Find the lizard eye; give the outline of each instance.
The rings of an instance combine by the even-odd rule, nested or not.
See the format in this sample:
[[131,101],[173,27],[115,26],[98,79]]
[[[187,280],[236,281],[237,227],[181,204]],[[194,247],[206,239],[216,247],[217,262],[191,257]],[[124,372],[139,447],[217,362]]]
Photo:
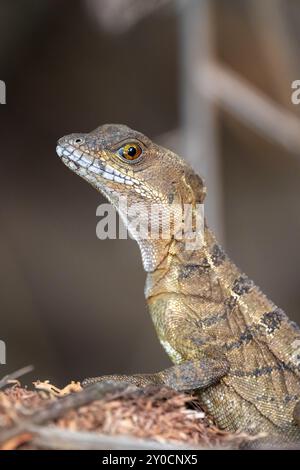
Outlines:
[[138,159],[141,156],[142,152],[142,148],[136,143],[129,143],[122,147],[118,150],[117,154],[127,161],[134,161]]

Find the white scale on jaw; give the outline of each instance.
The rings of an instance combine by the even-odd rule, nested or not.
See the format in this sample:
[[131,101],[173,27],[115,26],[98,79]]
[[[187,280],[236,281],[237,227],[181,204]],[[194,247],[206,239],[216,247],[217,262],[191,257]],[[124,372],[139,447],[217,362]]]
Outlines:
[[58,155],[61,157],[65,164],[73,170],[77,170],[80,175],[91,181],[96,181],[96,178],[86,172],[88,168],[88,171],[101,176],[108,180],[115,181],[115,182],[130,185],[137,184],[139,182],[127,176],[123,176],[119,171],[110,167],[110,166],[101,164],[100,162],[81,151],[70,146],[65,147],[57,146],[56,150]]

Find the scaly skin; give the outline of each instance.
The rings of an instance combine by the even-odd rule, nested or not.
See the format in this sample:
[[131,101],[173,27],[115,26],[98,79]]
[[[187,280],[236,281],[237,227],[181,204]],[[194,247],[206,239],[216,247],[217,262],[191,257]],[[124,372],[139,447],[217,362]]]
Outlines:
[[[197,389],[200,401],[221,428],[233,431],[241,430],[252,434],[265,433],[268,438],[292,441],[299,440],[300,358],[299,354],[300,334],[298,327],[257,288],[230,260],[216,241],[211,231],[205,226],[204,243],[200,249],[187,250],[185,243],[172,233],[168,239],[156,239],[144,240],[137,238],[147,276],[145,294],[153,321],[159,338],[166,351],[176,365],[167,370],[153,374],[139,374],[132,376],[104,376],[86,380],[84,384],[111,379],[143,386],[150,384],[167,385],[178,390]],[[205,184],[182,159],[170,151],[158,146],[142,134],[122,125],[105,125],[88,134],[72,134],[59,140],[57,152],[67,166],[85,179],[108,198],[110,202],[118,208],[118,196],[126,196],[129,204],[143,202],[148,209],[152,203],[160,203],[166,206],[202,203],[205,197]],[[124,158],[127,143],[143,153],[135,160]]]

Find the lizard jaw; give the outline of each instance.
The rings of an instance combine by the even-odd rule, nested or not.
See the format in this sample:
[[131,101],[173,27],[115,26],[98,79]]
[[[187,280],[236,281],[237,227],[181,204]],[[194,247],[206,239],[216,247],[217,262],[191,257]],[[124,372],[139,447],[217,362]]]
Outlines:
[[130,177],[122,175],[122,173],[107,164],[102,163],[99,159],[92,156],[70,145],[57,145],[56,150],[57,155],[60,157],[65,165],[91,183],[100,184],[100,178],[109,181],[122,184],[133,185],[134,183]]

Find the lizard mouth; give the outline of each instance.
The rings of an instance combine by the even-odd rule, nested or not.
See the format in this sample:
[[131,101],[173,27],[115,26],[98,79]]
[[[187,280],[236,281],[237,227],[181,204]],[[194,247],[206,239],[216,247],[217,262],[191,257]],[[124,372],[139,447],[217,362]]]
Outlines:
[[111,167],[107,163],[103,163],[100,159],[73,147],[70,145],[57,145],[56,150],[57,155],[61,158],[64,164],[72,170],[92,183],[97,183],[102,178],[109,181],[129,185],[133,185],[133,183],[127,175],[125,176],[117,170]]

